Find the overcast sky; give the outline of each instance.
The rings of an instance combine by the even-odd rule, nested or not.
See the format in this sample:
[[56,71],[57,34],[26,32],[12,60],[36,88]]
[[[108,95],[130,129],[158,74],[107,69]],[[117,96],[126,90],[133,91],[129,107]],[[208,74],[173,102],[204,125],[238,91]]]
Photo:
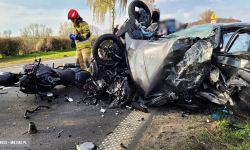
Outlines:
[[[21,29],[27,26],[31,23],[35,23],[44,24],[49,27],[52,27],[54,31],[54,35],[57,35],[60,22],[61,23],[67,21],[67,14],[70,9],[76,9],[80,14],[82,18],[90,24],[97,25],[92,20],[92,15],[91,11],[87,6],[87,0],[0,0],[0,32],[2,32],[9,29],[13,32],[12,36],[20,36],[20,29]],[[250,1],[248,0],[184,0],[156,0],[155,5],[160,8],[161,12],[161,19],[174,18],[180,21],[185,22],[194,22],[199,18],[199,14],[203,12],[206,9],[210,9],[216,12],[217,18],[227,18],[231,16],[244,22],[249,22],[250,16],[249,9],[250,11]],[[109,15],[107,13],[106,21],[104,25],[98,25],[101,29],[107,29],[110,25],[108,19]],[[128,14],[125,14],[115,20],[121,24],[128,18]],[[132,1],[128,0],[128,4]]]

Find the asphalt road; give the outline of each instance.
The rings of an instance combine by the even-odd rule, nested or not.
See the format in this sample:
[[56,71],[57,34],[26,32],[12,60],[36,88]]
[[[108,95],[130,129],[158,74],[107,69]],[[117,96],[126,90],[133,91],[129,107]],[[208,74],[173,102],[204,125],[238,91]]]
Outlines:
[[[55,66],[60,65],[66,63],[74,63],[76,62],[76,58],[74,57],[67,57],[65,58],[52,60],[48,61],[42,61],[44,60],[40,61],[45,65],[49,64],[47,65],[51,67],[52,67],[53,63],[54,63]],[[5,72],[10,72],[17,73],[21,71],[21,69],[20,68],[24,65],[17,65],[17,66],[2,68],[0,68],[0,71]],[[33,61],[29,62],[31,63],[35,62]]]
[[[105,113],[100,113],[101,106],[108,107],[109,105],[104,101],[102,97],[98,98],[98,105],[91,105],[81,102],[80,105],[75,104],[79,99],[85,97],[82,90],[75,87],[58,86],[52,91],[54,95],[60,96],[49,103],[47,100],[41,100],[38,96],[37,98],[33,95],[26,95],[22,93],[17,93],[18,88],[8,88],[0,89],[0,93],[8,92],[5,94],[0,94],[0,138],[31,138],[31,147],[27,148],[12,148],[15,149],[50,150],[59,150],[76,149],[76,145],[86,142],[92,142],[103,149],[107,149],[108,148],[116,143],[117,147],[112,149],[122,149],[119,142],[125,142],[127,137],[130,141],[136,136],[137,132],[146,122],[150,115],[130,110],[122,109],[106,109]],[[57,60],[43,62],[43,64],[47,64],[51,67],[53,62],[57,65],[68,62],[75,62],[75,57],[70,57]],[[43,108],[29,115],[30,119],[24,119],[24,112],[27,110],[33,110],[39,105],[49,106],[49,109]],[[29,125],[29,122],[35,122],[39,133],[33,134],[27,133]],[[13,66],[15,67],[1,69],[0,71],[20,72],[21,66]],[[65,102],[65,94],[70,94],[70,96],[75,101],[71,102]],[[139,118],[145,118],[145,121],[141,123]],[[62,131],[60,137],[58,137],[58,132]],[[107,136],[110,140],[109,136],[113,139],[108,142]],[[102,145],[103,141],[106,141],[106,143]]]

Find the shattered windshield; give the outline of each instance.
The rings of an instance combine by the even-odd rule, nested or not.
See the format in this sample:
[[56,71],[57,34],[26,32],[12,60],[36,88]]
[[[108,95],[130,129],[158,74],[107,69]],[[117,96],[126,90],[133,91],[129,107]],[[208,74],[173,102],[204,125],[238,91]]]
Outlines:
[[209,36],[213,30],[214,29],[213,26],[205,25],[201,26],[194,27],[184,30],[171,34],[167,35],[166,38],[170,38],[185,37],[197,37],[204,38]]

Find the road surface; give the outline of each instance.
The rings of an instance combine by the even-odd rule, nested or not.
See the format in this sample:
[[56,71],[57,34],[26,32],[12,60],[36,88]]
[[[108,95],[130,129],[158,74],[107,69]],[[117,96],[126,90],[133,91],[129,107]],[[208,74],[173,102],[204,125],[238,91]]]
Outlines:
[[[49,64],[47,65],[51,67],[52,67],[53,63],[54,63],[55,66],[66,63],[74,63],[76,62],[76,58],[74,57],[67,57],[65,58],[52,60],[46,61],[41,60],[43,61],[41,62],[45,65]],[[0,68],[0,71],[5,72],[10,72],[17,73],[21,71],[21,69],[20,68],[24,65],[17,65],[17,66],[2,68]],[[32,63],[33,63],[33,61],[29,62]]]
[[[22,93],[18,93],[18,88],[4,88],[0,90],[0,138],[31,138],[31,147],[27,148],[14,148],[17,149],[48,150],[59,149],[57,150],[76,149],[76,144],[81,144],[85,142],[92,142],[97,145],[99,149],[116,149],[114,150],[122,149],[121,142],[128,147],[130,143],[137,143],[135,141],[139,131],[150,121],[151,114],[132,110],[120,109],[106,109],[106,113],[101,113],[100,110],[102,106],[106,107],[110,106],[106,102],[102,101],[102,97],[98,98],[99,102],[98,105],[89,105],[81,102],[79,106],[76,103],[79,99],[85,97],[81,89],[74,87],[57,86],[52,92],[59,97],[49,103],[47,100],[41,100],[38,96],[37,98],[33,95],[26,95]],[[42,62],[43,64],[47,64],[51,67],[54,62],[55,66],[61,64],[75,62],[75,57],[69,57],[61,59]],[[49,106],[49,109],[43,108],[29,115],[30,119],[24,119],[24,112],[27,110],[33,110],[39,105]],[[38,133],[32,135],[27,133],[29,124],[29,122],[34,122],[38,128]],[[20,72],[21,65],[2,69],[0,71],[13,72]],[[69,94],[74,101],[70,103],[65,101],[65,94]],[[58,132],[62,131],[60,137],[58,137]]]

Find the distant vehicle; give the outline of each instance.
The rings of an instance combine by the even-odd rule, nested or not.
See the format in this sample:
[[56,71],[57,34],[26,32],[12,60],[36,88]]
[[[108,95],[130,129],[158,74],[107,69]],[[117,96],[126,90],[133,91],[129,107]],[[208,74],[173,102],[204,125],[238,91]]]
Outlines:
[[166,20],[162,20],[161,19],[160,24],[165,23],[168,30],[168,34],[171,34],[177,31],[176,30],[177,27],[175,19],[164,19]]

